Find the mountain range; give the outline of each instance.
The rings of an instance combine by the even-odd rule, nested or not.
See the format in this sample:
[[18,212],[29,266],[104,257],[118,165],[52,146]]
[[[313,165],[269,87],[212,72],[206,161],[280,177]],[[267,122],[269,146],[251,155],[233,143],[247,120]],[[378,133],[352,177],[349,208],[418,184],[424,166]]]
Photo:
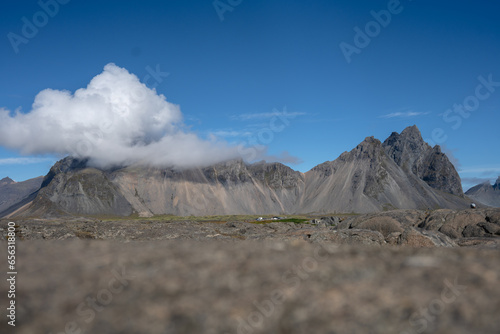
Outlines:
[[476,201],[486,205],[496,207],[500,207],[500,175],[492,186],[489,181],[483,183],[475,186],[469,189],[466,193],[467,196]]
[[324,162],[304,174],[280,163],[259,162],[250,165],[241,160],[232,160],[205,167],[185,169],[144,167],[136,165],[116,168],[100,169],[89,166],[87,160],[67,157],[56,163],[44,178],[39,190],[1,213],[0,215],[43,216],[71,214],[88,215],[116,215],[127,216],[133,214],[147,216],[165,214],[182,215],[276,214],[353,212],[362,213],[394,209],[467,208],[471,202],[463,193],[459,175],[448,158],[437,145],[433,147],[425,143],[417,127],[412,125],[400,133],[393,132],[384,142],[369,136],[351,151],[342,153],[336,160]]
[[42,176],[22,182],[17,182],[7,177],[0,180],[0,212],[4,211],[13,205],[24,199],[31,194],[37,191],[40,187],[44,178]]

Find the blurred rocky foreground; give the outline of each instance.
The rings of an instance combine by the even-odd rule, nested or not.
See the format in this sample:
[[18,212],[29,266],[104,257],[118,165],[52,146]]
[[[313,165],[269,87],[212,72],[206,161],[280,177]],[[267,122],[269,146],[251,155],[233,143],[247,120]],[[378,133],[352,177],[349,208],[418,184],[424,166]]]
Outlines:
[[[460,211],[439,210],[431,212],[408,210],[356,216],[334,217],[319,217],[307,224],[281,223],[258,224],[247,222],[177,222],[146,220],[99,221],[94,219],[45,220],[37,219],[16,221],[17,249],[16,328],[7,325],[6,314],[8,285],[5,278],[0,284],[3,315],[0,321],[0,333],[318,333],[498,333],[500,326],[500,242],[500,209],[481,209]],[[0,262],[3,271],[7,272],[7,242],[1,241]],[[6,234],[7,221],[1,221],[2,234]]]

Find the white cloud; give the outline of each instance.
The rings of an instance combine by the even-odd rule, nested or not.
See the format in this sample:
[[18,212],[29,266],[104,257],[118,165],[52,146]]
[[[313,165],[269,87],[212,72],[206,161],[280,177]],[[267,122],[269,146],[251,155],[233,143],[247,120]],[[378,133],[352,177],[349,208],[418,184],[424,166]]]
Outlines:
[[41,163],[50,161],[54,160],[50,158],[46,158],[26,157],[18,157],[16,158],[6,158],[0,159],[0,165],[24,165]]
[[186,131],[179,106],[168,102],[164,96],[147,87],[125,69],[109,63],[102,73],[93,78],[86,88],[81,88],[74,92],[47,89],[40,92],[36,97],[31,112],[24,114],[16,110],[11,117],[8,110],[0,109],[0,145],[18,150],[23,154],[49,154],[70,155],[83,158],[90,158],[90,162],[99,167],[137,163],[143,163],[159,166],[191,167],[211,164],[239,156],[237,148],[217,139],[203,140],[194,134]]
[[292,118],[299,116],[306,115],[306,113],[302,112],[287,112],[285,107],[283,111],[279,111],[276,109],[270,112],[262,113],[250,113],[235,115],[232,116],[231,119],[236,120],[241,120],[245,121],[247,120],[264,119],[268,119],[273,117],[277,117]]
[[404,112],[395,112],[379,116],[379,118],[393,118],[398,117],[402,118],[409,117],[414,117],[418,116],[425,115],[429,114],[429,112],[421,112],[408,111]]
[[[92,165],[99,167],[128,165],[137,163],[155,166],[193,167],[206,166],[222,161],[240,157],[245,150],[239,145],[230,145],[219,137],[228,137],[248,136],[252,134],[250,130],[232,131],[221,131],[210,134],[207,140],[201,139],[184,125],[183,116],[178,105],[168,102],[164,96],[140,82],[136,76],[113,64],[107,64],[101,74],[95,76],[87,86],[74,92],[48,89],[41,91],[36,97],[30,113],[21,113],[19,109],[13,112],[0,108],[0,145],[20,151],[23,155],[40,154],[69,155],[81,158],[89,158]],[[291,118],[304,113],[288,113],[285,107],[284,111],[274,110],[270,113],[250,114],[240,115],[242,119],[266,119],[274,117]],[[267,155],[265,150],[253,150],[257,152],[252,160],[267,160],[289,162],[299,161],[285,152],[278,156]],[[0,164],[24,164],[41,162],[40,158],[26,158],[0,159]]]
[[459,172],[462,173],[480,173],[484,175],[500,173],[500,167],[491,166],[491,167],[486,166],[484,167],[479,166],[477,167],[468,167],[464,169],[460,169]]
[[468,186],[473,186],[484,183],[488,182],[491,186],[492,182],[492,180],[495,180],[491,178],[470,177],[463,177],[465,178],[461,178],[463,184],[470,185]]
[[214,135],[220,137],[243,137],[252,135],[252,132],[243,130],[242,131],[230,130],[218,130],[211,132]]

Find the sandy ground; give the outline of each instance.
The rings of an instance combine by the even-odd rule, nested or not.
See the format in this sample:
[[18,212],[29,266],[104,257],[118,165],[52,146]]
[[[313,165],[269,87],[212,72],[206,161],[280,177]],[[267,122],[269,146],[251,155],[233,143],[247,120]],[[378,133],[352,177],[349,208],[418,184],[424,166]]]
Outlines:
[[[224,240],[201,241],[191,240],[168,240],[120,242],[105,240],[33,240],[17,242],[16,327],[8,326],[5,314],[0,322],[0,333],[276,333],[497,333],[500,326],[500,254],[497,249],[459,248],[416,248],[396,246],[356,246],[294,240],[249,241],[232,238]],[[8,286],[5,278],[0,285],[3,314],[6,310]],[[6,242],[0,242],[0,267],[6,269]]]

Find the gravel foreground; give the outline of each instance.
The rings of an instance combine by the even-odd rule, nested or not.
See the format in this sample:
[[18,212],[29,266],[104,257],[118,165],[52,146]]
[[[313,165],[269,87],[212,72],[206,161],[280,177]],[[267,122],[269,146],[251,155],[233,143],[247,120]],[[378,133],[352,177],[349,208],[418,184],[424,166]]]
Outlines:
[[[74,240],[33,240],[17,242],[17,324],[15,328],[7,325],[4,315],[0,325],[0,333],[308,333],[497,333],[500,326],[500,254],[497,249],[465,248],[422,248],[383,246],[340,246],[296,240],[288,241],[209,241],[173,240],[120,242],[104,240]],[[0,289],[4,313],[8,285],[3,279]],[[2,242],[2,268],[6,268],[6,245]]]
[[[274,222],[263,224],[242,221],[214,222],[148,220],[100,220],[88,218],[54,219],[19,219],[14,221],[16,240],[16,327],[8,325],[7,311],[9,286],[5,278],[0,284],[1,307],[4,313],[0,319],[0,333],[72,334],[95,333],[200,333],[228,334],[279,333],[498,333],[500,326],[500,209],[458,211],[440,210],[429,212],[406,210],[345,217],[324,217],[308,223]],[[0,265],[7,278],[7,221],[1,220]]]

